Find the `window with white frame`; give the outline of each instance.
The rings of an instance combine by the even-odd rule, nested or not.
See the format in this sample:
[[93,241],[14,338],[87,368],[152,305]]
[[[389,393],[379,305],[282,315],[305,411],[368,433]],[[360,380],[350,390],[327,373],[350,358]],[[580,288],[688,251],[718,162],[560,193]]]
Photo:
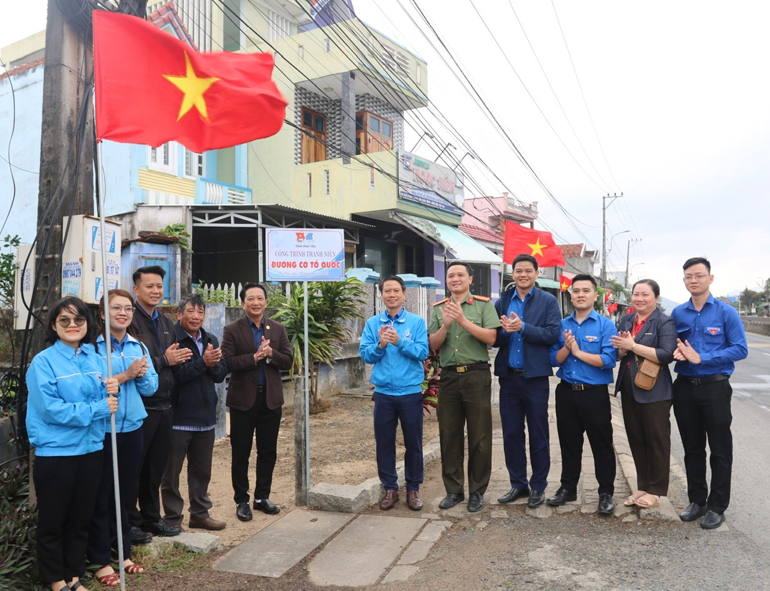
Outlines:
[[169,142],[156,148],[149,148],[148,167],[149,169],[174,175],[177,175],[176,162],[176,156],[178,149],[176,142]]
[[196,153],[184,147],[184,176],[190,178],[205,177],[205,159],[203,153]]

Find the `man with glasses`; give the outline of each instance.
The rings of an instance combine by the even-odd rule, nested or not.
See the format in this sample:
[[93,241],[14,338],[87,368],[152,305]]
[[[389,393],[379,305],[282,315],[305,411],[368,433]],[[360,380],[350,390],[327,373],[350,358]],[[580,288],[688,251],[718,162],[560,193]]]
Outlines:
[[132,276],[134,283],[135,309],[129,333],[146,345],[158,376],[158,389],[154,395],[143,399],[148,416],[144,420],[142,427],[144,439],[144,452],[136,494],[140,511],[135,509],[130,516],[132,528],[132,544],[143,544],[152,540],[145,533],[161,536],[177,536],[181,528],[167,524],[161,517],[159,491],[169,455],[173,422],[171,397],[175,384],[172,368],[187,361],[192,355],[192,350],[178,347],[173,322],[157,309],[163,298],[165,270],[159,266],[148,266],[137,269]]
[[[538,275],[538,262],[532,255],[520,254],[513,260],[513,277],[516,288],[505,291],[495,305],[501,324],[495,344],[499,349],[495,361],[495,373],[500,379],[500,410],[506,466],[509,473],[511,489],[497,501],[503,505],[528,495],[528,506],[533,509],[543,504],[550,465],[550,451],[548,418],[549,378],[553,373],[548,349],[559,340],[561,316],[556,298],[535,286]],[[525,449],[525,418],[527,423],[532,471],[532,478],[527,481],[527,461]]]
[[[714,279],[709,261],[701,256],[686,260],[683,267],[685,287],[692,296],[689,301],[676,307],[670,316],[675,320],[678,335],[677,348],[674,353],[676,378],[673,387],[673,406],[685,453],[685,466],[688,484],[689,505],[680,515],[681,521],[693,521],[704,515],[700,525],[705,529],[716,529],[725,521],[724,512],[729,505],[732,466],[731,401],[732,390],[729,381],[735,362],[747,357],[748,351],[744,327],[736,309],[710,295],[710,286]],[[711,489],[709,494],[706,478],[706,440],[710,449]]]

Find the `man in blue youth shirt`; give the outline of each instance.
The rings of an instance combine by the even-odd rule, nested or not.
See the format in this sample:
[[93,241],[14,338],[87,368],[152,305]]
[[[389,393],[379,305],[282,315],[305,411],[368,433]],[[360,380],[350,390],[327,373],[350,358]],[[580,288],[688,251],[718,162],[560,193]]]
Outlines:
[[559,506],[577,499],[576,491],[581,471],[584,432],[588,437],[594,458],[596,478],[599,484],[598,513],[608,515],[614,512],[613,494],[616,469],[608,385],[613,381],[613,369],[616,364],[616,352],[610,339],[618,333],[614,325],[608,318],[598,315],[594,308],[598,293],[594,277],[580,274],[573,278],[571,296],[574,312],[560,323],[563,333],[558,343],[551,347],[551,363],[560,367],[556,375],[562,379],[556,389],[556,415],[562,461],[561,485],[554,496],[548,499],[548,505]]
[[[549,355],[549,347],[558,341],[561,315],[554,296],[536,287],[538,264],[534,256],[520,253],[513,261],[513,275],[515,290],[506,290],[495,305],[501,324],[495,344],[499,349],[495,362],[494,372],[500,383],[500,408],[505,458],[511,485],[510,491],[497,500],[502,504],[511,502],[528,495],[528,506],[534,508],[542,505],[545,499],[544,493],[550,468],[550,452],[548,418],[549,378],[553,373]],[[532,478],[527,482],[527,461],[525,449],[525,418],[527,422]]]
[[405,474],[408,508],[417,512],[423,505],[418,492],[423,479],[423,453],[422,449],[423,423],[422,384],[424,380],[423,361],[428,357],[428,337],[424,319],[404,309],[405,285],[400,277],[391,275],[384,278],[381,284],[382,297],[386,311],[369,319],[363,332],[360,345],[360,356],[365,362],[373,365],[371,380],[375,387],[374,425],[378,471],[385,493],[378,506],[383,510],[390,510],[399,499],[396,466],[396,430],[400,419],[405,446]]
[[[717,529],[724,521],[724,513],[729,503],[732,465],[731,402],[732,391],[729,381],[736,361],[747,358],[748,352],[744,328],[736,309],[714,298],[710,293],[710,286],[714,279],[709,261],[697,256],[686,261],[684,265],[684,283],[691,296],[689,301],[676,307],[671,314],[675,321],[678,335],[678,346],[674,353],[676,378],[673,387],[673,407],[684,448],[689,500],[690,504],[679,516],[684,521],[692,521],[705,514],[701,524],[704,529]],[[706,439],[710,448],[711,490],[709,495],[706,479]]]

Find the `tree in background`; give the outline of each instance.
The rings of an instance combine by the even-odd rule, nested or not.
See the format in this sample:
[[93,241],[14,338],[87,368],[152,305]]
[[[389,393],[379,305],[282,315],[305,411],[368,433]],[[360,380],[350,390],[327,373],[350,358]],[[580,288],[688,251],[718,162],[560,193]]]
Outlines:
[[[361,308],[367,295],[361,282],[353,278],[348,278],[337,282],[308,282],[308,343],[310,387],[310,412],[315,413],[325,410],[329,406],[319,399],[318,380],[322,364],[333,365],[341,350],[342,345],[354,335],[352,320],[364,318]],[[287,296],[279,290],[271,291],[269,297],[270,307],[276,311],[270,317],[282,323],[285,327],[292,346],[294,357],[292,374],[304,375],[304,288],[300,282],[292,285]]]

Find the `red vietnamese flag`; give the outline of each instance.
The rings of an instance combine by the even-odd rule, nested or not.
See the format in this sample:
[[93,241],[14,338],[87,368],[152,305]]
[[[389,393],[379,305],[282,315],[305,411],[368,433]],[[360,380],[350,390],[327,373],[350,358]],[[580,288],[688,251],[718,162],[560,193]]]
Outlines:
[[562,292],[566,292],[572,284],[572,279],[567,277],[567,276],[562,274],[559,279],[560,287],[560,291]]
[[98,10],[93,11],[94,56],[96,99],[96,131],[98,140],[108,139],[118,142],[144,144],[156,147],[173,139],[195,152],[229,147],[273,135],[279,131],[283,123],[287,102],[271,78],[274,64],[273,56],[265,53],[243,54],[224,52],[199,53],[186,43],[137,17]]
[[566,266],[565,260],[562,251],[555,243],[550,232],[529,229],[510,221],[506,221],[503,261],[510,263],[520,254],[527,254],[535,257],[539,267]]

